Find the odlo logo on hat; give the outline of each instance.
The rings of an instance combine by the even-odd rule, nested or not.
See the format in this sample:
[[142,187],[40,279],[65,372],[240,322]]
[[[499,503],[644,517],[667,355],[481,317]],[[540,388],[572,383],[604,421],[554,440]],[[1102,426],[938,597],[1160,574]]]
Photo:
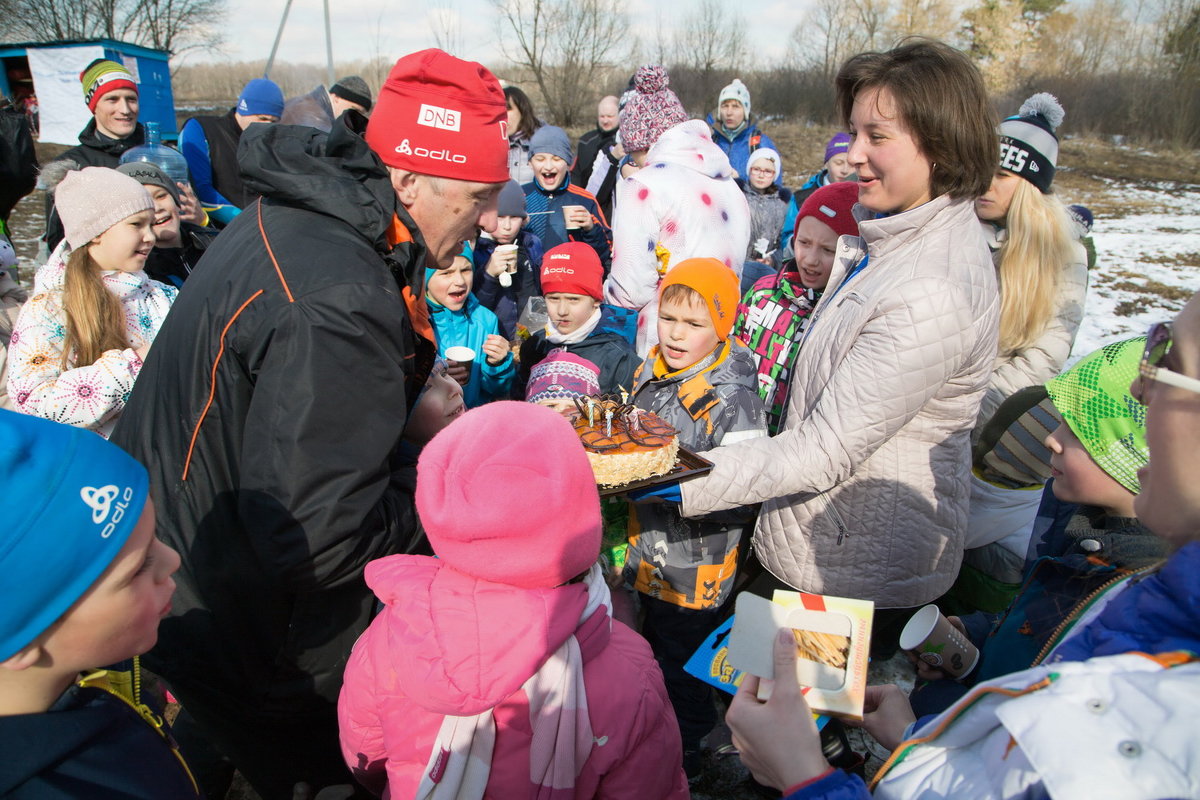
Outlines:
[[80,489],[81,500],[92,510],[92,520],[96,525],[104,524],[100,538],[109,538],[115,530],[117,525],[123,518],[133,498],[133,487],[126,487],[123,491],[115,485],[107,485],[99,488],[85,486]]

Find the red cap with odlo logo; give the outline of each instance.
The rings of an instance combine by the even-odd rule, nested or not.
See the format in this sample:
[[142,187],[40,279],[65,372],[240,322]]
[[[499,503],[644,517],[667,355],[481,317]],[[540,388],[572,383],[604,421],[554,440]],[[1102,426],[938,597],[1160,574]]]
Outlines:
[[499,83],[492,73],[480,64],[459,59],[437,49],[428,49],[402,57],[396,62],[383,86],[366,130],[365,140],[385,164],[417,173],[460,180],[496,183],[509,180],[506,100]]
[[599,301],[603,299],[602,289],[603,275],[603,268],[597,253],[590,245],[580,242],[567,242],[550,249],[543,257],[540,280],[543,294],[564,293],[589,296]]

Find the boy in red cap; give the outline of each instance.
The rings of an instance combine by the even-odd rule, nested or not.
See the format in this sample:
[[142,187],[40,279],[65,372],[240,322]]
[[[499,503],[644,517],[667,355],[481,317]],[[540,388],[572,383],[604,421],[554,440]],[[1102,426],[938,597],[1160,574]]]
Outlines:
[[639,360],[628,340],[611,326],[602,309],[602,292],[603,270],[599,257],[589,245],[578,242],[568,242],[548,250],[543,258],[540,282],[550,320],[544,329],[534,332],[521,346],[519,386],[523,389],[529,380],[530,369],[547,356],[552,349],[559,348],[591,361],[600,369],[599,389],[601,393],[618,393],[630,390]]
[[858,236],[858,224],[852,213],[858,194],[857,182],[842,182],[828,185],[809,195],[799,211],[792,243],[793,258],[786,260],[777,273],[760,278],[747,293],[738,307],[732,335],[749,346],[758,367],[758,392],[766,407],[769,432],[773,435],[779,430],[787,400],[792,368],[812,312],[825,290],[833,264],[840,235]]
[[[680,446],[698,452],[767,434],[762,404],[757,394],[755,367],[748,348],[730,335],[738,298],[738,278],[730,268],[713,258],[683,260],[664,276],[658,299],[658,345],[654,346],[636,374],[632,402],[638,407],[653,412],[679,430]],[[684,673],[683,665],[721,620],[721,610],[730,597],[742,533],[754,517],[750,509],[736,509],[700,519],[683,519],[674,504],[638,503],[636,509],[640,534],[632,538],[624,571],[627,582],[639,592],[645,614],[643,632],[659,660],[682,735],[685,768],[692,779],[702,772],[701,741],[717,722],[710,686]]]

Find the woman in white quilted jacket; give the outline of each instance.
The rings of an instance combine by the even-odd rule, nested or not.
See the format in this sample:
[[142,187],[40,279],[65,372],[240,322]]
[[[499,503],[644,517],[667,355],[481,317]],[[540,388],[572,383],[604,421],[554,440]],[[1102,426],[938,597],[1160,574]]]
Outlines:
[[994,119],[981,76],[964,54],[938,42],[918,40],[884,53],[863,53],[848,60],[837,76],[838,106],[852,138],[849,158],[859,177],[860,237],[841,236],[833,270],[795,365],[792,392],[780,432],[774,437],[743,442],[706,453],[716,466],[709,475],[681,484],[681,510],[687,517],[757,502],[764,503],[753,540],[755,555],[765,571],[750,589],[762,594],[779,587],[872,600],[876,603],[876,655],[889,653],[909,609],[935,599],[949,587],[958,571],[967,516],[969,438],[996,353],[999,300],[994,269],[974,211],[974,201],[989,188],[998,158]]

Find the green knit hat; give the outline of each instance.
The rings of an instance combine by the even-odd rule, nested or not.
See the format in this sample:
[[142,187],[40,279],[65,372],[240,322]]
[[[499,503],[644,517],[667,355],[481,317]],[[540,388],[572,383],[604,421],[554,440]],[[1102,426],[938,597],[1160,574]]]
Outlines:
[[1145,336],[1108,344],[1087,356],[1061,375],[1046,382],[1045,388],[1063,418],[1097,464],[1109,475],[1135,495],[1141,490],[1136,472],[1149,461],[1146,437],[1146,407],[1132,397],[1129,390],[1131,382],[1137,375],[1145,343]]

